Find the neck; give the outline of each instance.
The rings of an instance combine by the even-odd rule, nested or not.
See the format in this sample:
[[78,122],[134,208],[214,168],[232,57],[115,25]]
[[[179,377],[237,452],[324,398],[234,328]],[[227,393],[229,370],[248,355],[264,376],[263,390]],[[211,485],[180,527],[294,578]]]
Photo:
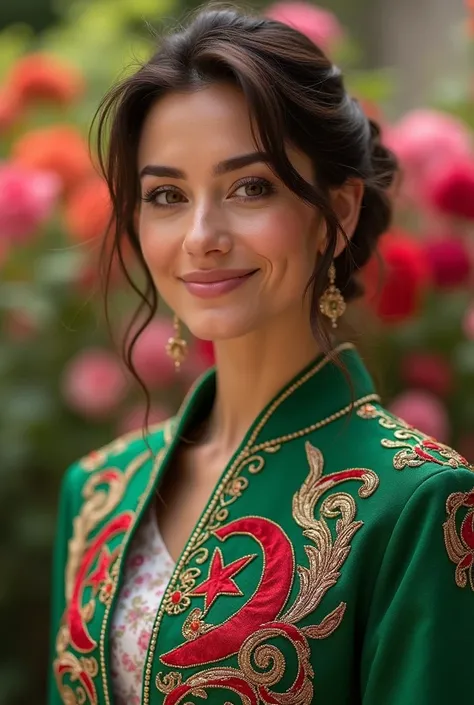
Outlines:
[[249,428],[255,419],[278,392],[285,385],[317,356],[319,351],[307,322],[304,326],[296,316],[292,316],[287,325],[279,325],[277,329],[268,328],[264,331],[260,330],[239,339],[220,341],[215,345],[216,363],[216,396],[208,427],[207,437],[209,441],[217,443],[224,453],[232,454],[241,443]]

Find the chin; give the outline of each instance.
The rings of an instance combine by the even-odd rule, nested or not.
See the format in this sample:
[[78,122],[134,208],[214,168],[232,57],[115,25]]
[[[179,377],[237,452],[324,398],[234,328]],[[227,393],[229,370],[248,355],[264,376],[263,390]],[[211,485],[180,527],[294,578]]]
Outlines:
[[206,340],[214,342],[240,338],[255,330],[256,327],[255,312],[245,314],[241,313],[237,314],[228,310],[212,311],[197,313],[193,316],[188,318],[183,318],[184,323],[188,328],[192,335],[202,340]]

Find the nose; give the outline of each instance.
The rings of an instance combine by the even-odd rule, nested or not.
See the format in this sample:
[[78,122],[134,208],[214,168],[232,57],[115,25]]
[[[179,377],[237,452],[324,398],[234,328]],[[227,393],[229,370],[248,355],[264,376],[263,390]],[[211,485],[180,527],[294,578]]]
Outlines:
[[197,257],[201,257],[213,253],[226,254],[231,248],[231,238],[226,228],[218,207],[211,204],[202,204],[193,211],[192,218],[183,240],[183,250],[189,255]]

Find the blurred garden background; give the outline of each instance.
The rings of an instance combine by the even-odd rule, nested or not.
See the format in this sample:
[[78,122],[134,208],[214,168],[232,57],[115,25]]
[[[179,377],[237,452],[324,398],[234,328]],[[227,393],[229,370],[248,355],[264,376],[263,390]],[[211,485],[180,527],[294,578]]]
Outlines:
[[[153,50],[153,30],[173,25],[198,3],[191,0],[15,0],[0,7],[0,633],[5,637],[0,647],[0,705],[28,705],[45,702],[45,683],[48,671],[50,564],[58,488],[63,471],[71,462],[120,434],[140,427],[145,414],[141,389],[127,377],[105,327],[97,260],[109,213],[106,190],[88,153],[88,130],[99,101],[109,86]],[[292,23],[322,45],[346,73],[349,90],[362,101],[367,113],[381,121],[384,137],[401,158],[405,178],[394,191],[396,222],[382,240],[379,254],[362,273],[368,295],[349,312],[348,327],[377,380],[386,404],[396,413],[474,460],[474,77],[472,62],[474,35],[474,3],[461,0],[356,0],[325,0],[319,5],[302,3],[254,4],[271,16]],[[191,354],[178,377],[164,351],[173,326],[163,310],[137,343],[134,363],[153,396],[150,421],[158,421],[173,413],[193,379],[212,362],[212,348],[191,340]],[[111,307],[117,336],[137,301],[114,272]]]

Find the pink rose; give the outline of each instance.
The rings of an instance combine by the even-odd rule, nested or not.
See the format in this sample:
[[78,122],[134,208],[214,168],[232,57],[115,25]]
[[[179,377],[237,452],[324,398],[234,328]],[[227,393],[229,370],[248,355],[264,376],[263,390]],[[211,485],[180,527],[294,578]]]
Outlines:
[[330,11],[306,2],[279,2],[270,6],[264,14],[271,19],[289,25],[306,36],[324,51],[330,51],[344,36],[343,30],[336,16]]
[[469,156],[448,161],[435,170],[432,175],[427,177],[424,186],[424,197],[427,203],[437,211],[449,216],[470,220],[474,220],[474,159]]
[[441,442],[445,443],[449,441],[449,435],[450,431],[448,417],[444,406],[438,398],[431,393],[426,391],[414,389],[410,389],[402,393],[393,400],[389,406],[389,410],[394,414],[404,420],[409,424],[427,435]]
[[172,361],[166,351],[167,342],[174,334],[172,322],[169,318],[162,316],[153,320],[142,333],[135,344],[133,352],[133,363],[138,374],[147,387],[156,388],[172,385],[176,380],[176,372]]
[[123,400],[126,394],[127,384],[121,364],[115,355],[106,350],[95,348],[89,348],[76,355],[67,365],[62,375],[62,390],[64,398],[71,408],[87,417],[96,418],[101,418],[109,416]]
[[447,360],[443,357],[435,353],[427,352],[411,352],[402,361],[401,370],[402,380],[410,387],[415,387],[422,388],[441,396],[446,396],[451,392],[453,384],[453,369]]
[[0,167],[0,236],[12,243],[24,243],[30,240],[36,233],[39,226],[50,216],[61,187],[60,181],[57,176],[49,172],[33,171],[15,165],[3,163]]
[[469,129],[465,124],[453,117],[444,113],[430,110],[415,110],[408,113],[395,125],[384,130],[384,141],[396,154],[400,159],[403,170],[403,191],[410,200],[416,200],[424,196],[425,180],[432,176],[434,170],[460,157],[464,157],[470,153],[472,144]]
[[469,251],[464,241],[459,237],[447,235],[448,236],[433,238],[426,241],[421,245],[424,251],[424,257],[431,271],[433,284],[439,288],[443,289],[466,286],[472,274],[472,266]]

